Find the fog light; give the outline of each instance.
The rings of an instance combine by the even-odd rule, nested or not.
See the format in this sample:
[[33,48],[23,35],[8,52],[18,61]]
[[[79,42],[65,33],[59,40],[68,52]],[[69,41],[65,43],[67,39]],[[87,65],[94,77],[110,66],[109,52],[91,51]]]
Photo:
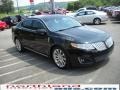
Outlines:
[[79,57],[78,58],[79,63],[83,64],[85,61],[83,58]]

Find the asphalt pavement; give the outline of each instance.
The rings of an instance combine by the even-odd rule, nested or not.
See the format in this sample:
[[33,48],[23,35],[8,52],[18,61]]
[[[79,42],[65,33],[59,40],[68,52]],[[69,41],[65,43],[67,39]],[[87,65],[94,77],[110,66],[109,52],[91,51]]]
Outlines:
[[34,53],[29,51],[26,51],[22,53],[19,53],[16,49],[12,40],[11,31],[11,29],[8,29],[0,32],[0,84],[11,83],[19,84],[20,83],[26,83],[35,84],[39,83],[43,84],[47,83],[53,84],[57,83],[58,84],[100,84],[116,84],[120,83],[120,22],[118,21],[108,21],[106,24],[104,23],[100,25],[88,25],[105,31],[109,33],[110,33],[114,40],[115,44],[114,50],[112,54],[110,55],[109,59],[103,62],[93,66],[85,67],[78,67],[65,70],[62,70],[56,67],[52,61],[50,59],[40,55]]

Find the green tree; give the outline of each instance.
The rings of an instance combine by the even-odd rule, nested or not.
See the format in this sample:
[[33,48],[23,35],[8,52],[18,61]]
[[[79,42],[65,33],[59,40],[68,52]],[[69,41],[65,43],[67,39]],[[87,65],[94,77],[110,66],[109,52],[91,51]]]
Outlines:
[[79,9],[81,4],[80,3],[79,1],[75,1],[74,4],[74,10],[75,10]]
[[67,9],[70,10],[74,10],[74,4],[75,3],[71,2],[69,3],[68,4]]
[[105,6],[118,5],[116,6],[120,5],[120,0],[79,0],[75,2],[72,2],[68,3],[68,5],[67,9],[70,10],[77,10],[75,9],[80,8],[86,6],[92,6],[90,5],[94,6],[98,6],[97,7],[101,6]]
[[2,5],[0,5],[0,12],[3,13],[7,13],[8,14],[10,12],[14,11],[13,1],[11,0],[0,0],[2,1]]
[[67,9],[70,10],[75,10],[79,9],[81,4],[80,3],[79,1],[76,1],[68,3]]

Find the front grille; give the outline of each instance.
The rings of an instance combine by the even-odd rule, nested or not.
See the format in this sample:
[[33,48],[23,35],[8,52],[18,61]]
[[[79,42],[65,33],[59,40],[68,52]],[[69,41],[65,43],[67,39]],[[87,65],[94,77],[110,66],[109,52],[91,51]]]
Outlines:
[[98,51],[101,51],[107,49],[106,44],[105,46],[104,42],[99,42],[92,44]]

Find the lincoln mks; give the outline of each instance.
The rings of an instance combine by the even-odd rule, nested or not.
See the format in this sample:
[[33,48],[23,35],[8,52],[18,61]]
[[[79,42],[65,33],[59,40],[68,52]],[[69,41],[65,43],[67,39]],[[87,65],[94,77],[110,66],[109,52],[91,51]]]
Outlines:
[[107,33],[103,31],[84,25],[82,25],[77,21],[70,17],[62,15],[43,15],[39,16],[31,16],[17,24],[16,26],[12,28],[12,37],[17,49],[18,49],[19,52],[23,51],[25,49],[31,50],[32,51],[43,55],[52,58],[52,59],[56,65],[57,66],[62,69],[65,68],[76,65],[94,65],[92,64],[102,61],[104,61],[106,57],[107,58],[112,51],[113,49],[114,43],[111,36]]

